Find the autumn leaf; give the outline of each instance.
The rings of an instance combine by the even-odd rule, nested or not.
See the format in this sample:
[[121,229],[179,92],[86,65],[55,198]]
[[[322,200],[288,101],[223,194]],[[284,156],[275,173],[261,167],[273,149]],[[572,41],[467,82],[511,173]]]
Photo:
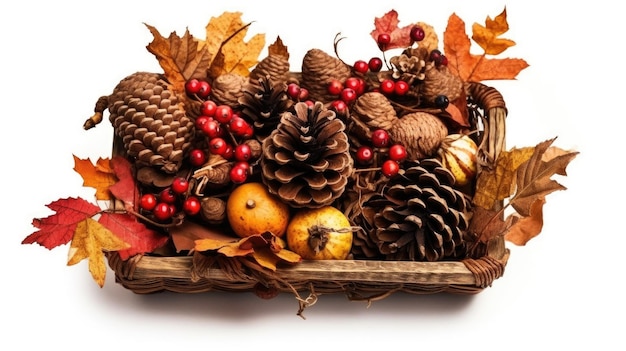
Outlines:
[[109,159],[99,158],[94,166],[90,159],[81,159],[74,155],[73,154],[75,164],[74,169],[83,179],[83,186],[92,187],[96,189],[96,200],[107,200],[111,199],[111,195],[109,191],[109,187],[114,184],[117,180],[115,175],[109,164]]
[[206,27],[206,39],[205,44],[208,50],[213,56],[208,72],[209,78],[214,79],[219,76],[228,73],[236,74],[247,77],[250,73],[250,69],[258,63],[260,54],[265,46],[265,34],[256,34],[246,42],[245,40],[250,23],[246,24],[241,19],[242,13],[238,12],[224,12],[220,17],[212,17]]
[[209,251],[215,251],[227,257],[236,258],[243,258],[245,257],[253,259],[256,263],[265,268],[275,271],[279,263],[296,263],[300,262],[301,258],[298,254],[285,249],[280,239],[267,231],[266,233],[254,235],[239,239],[235,238],[229,240],[215,239],[210,238],[206,239],[201,239],[196,241],[195,250],[200,252]]
[[510,150],[501,152],[493,169],[483,169],[478,177],[476,184],[476,190],[473,199],[473,204],[487,209],[491,209],[498,203],[511,196],[515,190],[515,175],[518,167],[529,159],[532,155],[534,151],[534,147],[526,147],[522,148],[514,148]]
[[94,280],[102,287],[104,284],[106,273],[106,267],[104,251],[116,251],[125,249],[130,246],[120,239],[104,226],[91,218],[87,218],[78,222],[71,243],[68,259],[68,265],[74,265],[85,259],[89,259],[89,270]]
[[268,46],[268,55],[273,55],[283,57],[288,60],[289,58],[289,53],[288,49],[283,43],[280,37],[281,36],[278,36],[275,42]]
[[223,241],[232,241],[233,237],[226,234],[220,229],[205,225],[201,225],[192,221],[185,221],[181,224],[170,229],[169,233],[177,252],[193,250],[196,246],[196,240],[203,239],[211,239]]
[[389,34],[391,38],[390,44],[386,45],[385,50],[400,48],[405,48],[411,45],[412,41],[410,37],[410,31],[414,24],[407,25],[403,27],[399,27],[399,22],[397,10],[391,10],[380,17],[376,17],[374,21],[375,29],[370,34],[377,43],[379,34]]
[[192,78],[204,78],[212,58],[206,47],[198,41],[186,30],[182,37],[178,36],[176,32],[172,32],[168,38],[163,37],[155,27],[145,24],[153,36],[153,41],[147,45],[147,50],[156,57],[160,65],[164,71],[164,75],[166,79],[171,85],[174,92],[183,94],[185,92],[184,87],[185,82]]
[[[519,72],[528,67],[528,63],[522,59],[512,58],[492,58],[487,56],[488,52],[483,49],[483,53],[479,55],[471,54],[471,41],[466,32],[465,23],[462,19],[453,13],[449,18],[447,26],[444,34],[444,52],[448,60],[448,66],[452,73],[458,76],[465,82],[478,82],[486,80],[511,79],[515,79]],[[489,33],[493,34],[501,31],[503,26],[502,21],[506,22],[506,13],[502,19],[502,15],[497,17],[496,24],[488,24],[490,29],[484,29]],[[488,39],[482,38],[488,34],[483,33],[476,36],[481,41],[481,45],[486,45],[489,43],[500,50],[502,46],[500,41],[495,41],[495,37],[488,43]],[[489,52],[495,52],[496,49],[488,47]]]
[[499,38],[499,36],[505,33],[510,29],[507,20],[506,7],[501,14],[492,19],[488,16],[485,22],[485,27],[475,22],[472,27],[473,34],[472,38],[484,51],[487,55],[498,55],[510,47],[515,45],[514,41],[507,39]]
[[127,213],[112,213],[104,212],[97,221],[117,236],[121,240],[130,245],[126,249],[118,251],[121,259],[126,260],[130,257],[139,254],[149,253],[163,246],[168,242],[168,236],[148,228],[143,223],[138,221],[137,217]]
[[516,174],[516,190],[515,194],[510,201],[510,205],[522,216],[526,217],[531,215],[531,210],[537,198],[542,198],[555,191],[567,189],[563,185],[552,179],[552,176],[556,174],[566,176],[566,166],[577,156],[578,152],[566,152],[558,153],[554,156],[548,159],[544,159],[544,155],[556,138],[537,144],[530,158],[517,169]]
[[132,165],[126,158],[119,156],[115,156],[109,161],[116,178],[116,183],[110,186],[109,189],[110,193],[118,200],[122,201],[127,211],[132,211],[136,210],[136,203],[139,196],[139,191],[135,182],[132,170]]
[[543,206],[546,202],[545,197],[538,197],[531,205],[529,216],[518,218],[518,216],[513,215],[510,217],[514,218],[513,224],[505,235],[505,239],[517,245],[522,246],[541,232],[543,225]]
[[99,207],[81,198],[69,198],[56,200],[46,206],[57,213],[42,219],[33,219],[32,225],[39,229],[22,240],[22,244],[29,244],[36,243],[49,249],[66,244],[71,241],[77,226],[82,221],[95,215],[101,211]]
[[[422,22],[418,22],[414,25],[421,27],[424,31],[425,35],[423,39],[417,43],[418,48],[422,48],[427,52],[431,52],[431,51],[439,48],[439,39],[437,33],[435,29],[432,25]],[[409,38],[410,36],[410,30],[409,32]]]

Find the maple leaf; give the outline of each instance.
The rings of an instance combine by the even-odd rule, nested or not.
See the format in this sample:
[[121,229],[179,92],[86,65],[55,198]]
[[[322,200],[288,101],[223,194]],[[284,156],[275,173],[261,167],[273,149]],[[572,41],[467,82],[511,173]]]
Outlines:
[[83,179],[83,186],[92,187],[96,189],[96,200],[107,200],[111,199],[111,195],[108,188],[117,181],[116,177],[113,171],[110,167],[108,159],[99,158],[94,166],[90,159],[81,159],[74,155],[73,154],[75,164],[74,169]]
[[126,249],[118,251],[121,259],[126,260],[130,257],[138,254],[142,254],[152,252],[156,249],[160,248],[166,244],[168,240],[167,236],[148,228],[141,222],[139,222],[136,216],[126,213],[112,213],[104,212],[97,221],[117,236],[121,240],[130,245]]
[[500,50],[504,46],[502,40],[496,37],[504,26],[503,21],[506,25],[506,12],[502,13],[492,25],[489,19],[486,27],[476,26],[479,33],[475,35],[482,45],[487,45],[482,54],[476,55],[471,53],[471,40],[467,34],[464,21],[454,13],[449,18],[444,35],[444,52],[448,60],[448,68],[465,82],[478,82],[486,80],[509,79],[515,79],[519,72],[528,67],[528,63],[524,59],[510,58],[493,58],[487,57],[488,54]]
[[212,239],[212,238],[196,240],[195,245],[195,250],[200,252],[207,251],[215,251],[227,257],[238,258],[248,257],[252,259],[262,267],[275,271],[278,264],[282,262],[289,263],[295,263],[300,262],[301,258],[298,254],[285,249],[282,240],[271,233],[267,232],[266,233],[254,235],[239,239]]
[[492,19],[488,16],[485,22],[485,27],[475,22],[472,27],[473,34],[472,38],[484,51],[487,55],[498,55],[510,47],[515,45],[515,42],[509,39],[499,38],[499,36],[507,32],[509,28],[507,20],[506,7],[501,14]]
[[139,191],[135,182],[132,170],[132,164],[125,158],[121,156],[115,156],[110,160],[110,164],[117,180],[117,182],[109,187],[110,193],[117,199],[123,202],[127,211],[134,211],[136,206],[136,200],[139,196]]
[[68,265],[74,265],[85,259],[89,259],[89,270],[95,280],[101,288],[104,284],[106,273],[106,267],[104,251],[116,251],[125,249],[130,246],[120,239],[104,226],[92,218],[87,218],[77,223],[71,244],[68,259]]
[[289,52],[287,46],[284,45],[280,37],[281,36],[278,36],[274,43],[268,46],[268,55],[273,55],[283,57],[288,60],[289,58]]
[[181,94],[185,92],[184,87],[185,82],[192,78],[204,78],[212,58],[206,47],[200,42],[193,37],[187,29],[182,37],[178,36],[176,32],[171,32],[168,38],[163,37],[155,27],[144,23],[153,36],[153,41],[148,44],[147,48],[149,52],[155,55],[160,65],[163,69],[165,78],[171,85],[174,92]]
[[36,243],[49,249],[66,244],[71,241],[77,226],[80,222],[95,215],[101,211],[99,207],[81,198],[67,198],[51,202],[46,206],[57,213],[42,219],[33,219],[32,225],[39,229],[26,237],[21,244],[29,244]]
[[256,34],[246,42],[247,29],[251,23],[246,24],[241,20],[242,12],[225,12],[218,17],[212,17],[206,27],[206,40],[205,44],[209,52],[213,54],[213,58],[208,69],[208,76],[213,79],[223,74],[229,73],[236,74],[243,76],[248,76],[251,68],[255,66],[259,60],[259,56],[265,45],[265,34]]
[[385,49],[387,50],[399,48],[405,48],[411,45],[412,41],[410,37],[410,32],[413,25],[411,24],[403,27],[399,27],[399,22],[397,10],[390,10],[381,17],[376,17],[374,21],[375,29],[370,34],[377,43],[379,34],[390,34],[391,40]]

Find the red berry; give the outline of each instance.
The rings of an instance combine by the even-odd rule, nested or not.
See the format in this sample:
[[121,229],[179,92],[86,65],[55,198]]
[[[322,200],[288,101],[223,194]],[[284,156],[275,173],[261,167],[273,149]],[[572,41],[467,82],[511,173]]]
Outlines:
[[233,183],[238,184],[244,183],[246,181],[248,174],[248,169],[241,166],[237,167],[232,167],[229,174],[230,179]]
[[368,61],[369,70],[373,72],[378,72],[382,69],[383,63],[382,59],[381,59],[377,57],[373,57]]
[[216,138],[221,137],[223,133],[220,125],[217,121],[211,119],[211,120],[207,121],[202,127],[202,131],[210,138]]
[[389,95],[393,94],[395,91],[395,82],[391,79],[384,79],[380,84],[380,90],[382,94]]
[[388,145],[389,141],[389,136],[387,131],[383,129],[378,129],[371,133],[372,134],[371,138],[372,144],[376,147],[380,148],[385,147]]
[[233,112],[231,107],[228,105],[218,105],[216,108],[214,116],[215,120],[216,120],[220,123],[226,124],[227,123],[231,120],[233,116]]
[[344,88],[343,83],[336,79],[334,79],[330,81],[328,85],[327,90],[330,95],[340,95]]
[[400,80],[399,80],[395,82],[394,87],[394,93],[399,96],[404,96],[409,90],[409,85],[406,81]]
[[249,162],[245,161],[238,161],[234,163],[233,168],[242,168],[246,170],[248,173],[250,170],[250,166]]
[[399,162],[403,160],[407,157],[407,153],[406,149],[403,145],[399,144],[395,144],[390,147],[388,152],[388,156],[390,160],[397,161]]
[[200,82],[199,80],[194,78],[189,80],[185,83],[185,92],[190,95],[194,95],[198,93],[200,89]]
[[234,157],[234,148],[229,144],[228,143],[226,148],[221,155],[224,159],[229,160],[233,159]]
[[363,94],[365,90],[365,86],[366,84],[364,80],[360,78],[356,77],[348,77],[344,83],[344,87],[347,88],[353,89],[356,93],[359,96]]
[[305,100],[307,101],[303,101],[307,104],[307,107],[311,108],[313,107],[315,103],[311,100]]
[[301,89],[299,85],[295,83],[290,83],[287,87],[287,94],[290,98],[294,100],[298,100],[300,95]]
[[223,155],[224,155],[225,151],[227,151],[228,145],[228,144],[223,138],[219,137],[215,138],[212,138],[209,142],[209,150],[212,154]]
[[410,37],[414,42],[418,42],[422,41],[425,37],[425,32],[423,28],[419,26],[415,25],[417,26],[413,26],[410,31]]
[[254,129],[251,124],[250,126],[249,123],[243,132],[240,136],[244,139],[248,139],[254,136]]
[[438,65],[443,66],[447,66],[448,64],[448,60],[446,56],[445,55],[441,55],[438,61]]
[[164,221],[170,219],[173,215],[170,204],[163,202],[159,202],[153,210],[152,212],[156,219],[160,221]]
[[442,54],[440,50],[436,49],[435,49],[431,51],[429,55],[430,60],[435,61],[435,62],[439,59]]
[[300,88],[300,93],[298,97],[298,101],[304,101],[308,99],[309,99],[309,90],[305,88]]
[[383,34],[379,34],[377,38],[377,43],[379,48],[384,51],[386,50],[391,41],[391,37],[390,35],[386,33],[381,33]]
[[182,177],[177,177],[172,181],[171,188],[173,193],[178,194],[184,194],[189,188],[189,182],[186,178]]
[[168,204],[173,204],[176,200],[176,194],[172,191],[171,187],[168,187],[164,189],[159,193],[159,201]]
[[385,176],[390,177],[394,176],[395,175],[399,172],[400,168],[399,164],[397,161],[391,160],[386,160],[381,167],[381,171]]
[[369,66],[367,62],[363,60],[358,60],[354,63],[353,68],[353,70],[358,73],[363,74],[367,73],[369,69]]
[[252,156],[252,151],[251,147],[247,144],[243,143],[245,144],[240,144],[235,147],[234,152],[234,156],[235,160],[240,161],[249,161]]
[[140,199],[140,208],[147,211],[151,211],[156,207],[158,200],[156,196],[154,194],[148,193],[149,194],[144,194]]
[[203,166],[207,159],[207,156],[203,150],[199,149],[192,149],[189,154],[189,161],[192,166],[197,167]]
[[369,164],[372,160],[374,156],[374,152],[372,148],[368,146],[364,145],[362,146],[361,146],[357,149],[355,157],[358,163],[363,164]]
[[229,129],[233,135],[237,136],[241,136],[245,134],[249,125],[243,118],[238,116],[235,116],[230,120],[229,125]]
[[350,104],[354,102],[357,98],[357,94],[354,89],[348,88],[344,88],[341,93],[340,97],[342,101],[343,101],[347,104]]
[[214,116],[216,111],[217,105],[214,101],[210,100],[206,100],[202,102],[201,109],[201,114],[205,116],[212,117]]
[[201,203],[199,199],[197,197],[193,196],[188,196],[183,203],[183,210],[186,214],[191,215],[195,215],[199,213],[201,209]]
[[208,97],[209,96],[211,91],[211,87],[207,81],[201,80],[200,79],[199,84],[200,86],[198,92],[195,94],[199,95],[197,96],[204,99]]
[[331,106],[335,111],[337,114],[342,115],[346,114],[348,111],[348,107],[346,103],[342,100],[334,100],[331,104]]
[[203,116],[201,115],[195,119],[195,128],[199,129],[197,130],[202,130],[205,128],[205,124],[209,121],[211,120],[211,118],[207,116]]

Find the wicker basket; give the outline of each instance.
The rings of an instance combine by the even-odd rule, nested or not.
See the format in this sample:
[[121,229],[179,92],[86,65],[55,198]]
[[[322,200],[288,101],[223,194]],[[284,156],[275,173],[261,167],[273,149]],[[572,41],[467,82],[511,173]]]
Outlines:
[[[417,294],[451,293],[466,294],[475,294],[490,286],[495,280],[503,275],[510,254],[503,238],[499,237],[485,246],[479,258],[467,258],[459,261],[425,262],[355,260],[329,261],[303,261],[293,266],[278,268],[276,272],[264,272],[260,270],[227,271],[199,264],[193,256],[166,257],[150,255],[139,255],[123,261],[115,251],[107,253],[108,262],[115,275],[117,283],[138,294],[147,294],[165,291],[180,293],[196,293],[212,291],[243,292],[256,292],[260,283],[274,287],[277,292],[294,293],[300,302],[300,312],[314,301],[317,294],[338,293],[346,294],[349,299],[370,301],[384,297],[399,291]],[[478,128],[480,136],[480,156],[483,167],[493,162],[504,146],[503,133],[506,110],[503,98],[497,90],[479,83],[468,84],[469,108],[479,112],[482,122]]]

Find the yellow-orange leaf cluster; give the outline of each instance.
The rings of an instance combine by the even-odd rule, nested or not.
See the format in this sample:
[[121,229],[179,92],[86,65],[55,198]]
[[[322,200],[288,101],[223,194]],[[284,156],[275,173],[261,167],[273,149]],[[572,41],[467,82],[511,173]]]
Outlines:
[[96,189],[96,200],[107,200],[111,199],[111,195],[109,191],[109,187],[117,182],[116,176],[109,163],[109,159],[99,158],[95,165],[88,159],[80,159],[74,155],[75,171],[80,174],[83,179],[83,186],[92,187]]

